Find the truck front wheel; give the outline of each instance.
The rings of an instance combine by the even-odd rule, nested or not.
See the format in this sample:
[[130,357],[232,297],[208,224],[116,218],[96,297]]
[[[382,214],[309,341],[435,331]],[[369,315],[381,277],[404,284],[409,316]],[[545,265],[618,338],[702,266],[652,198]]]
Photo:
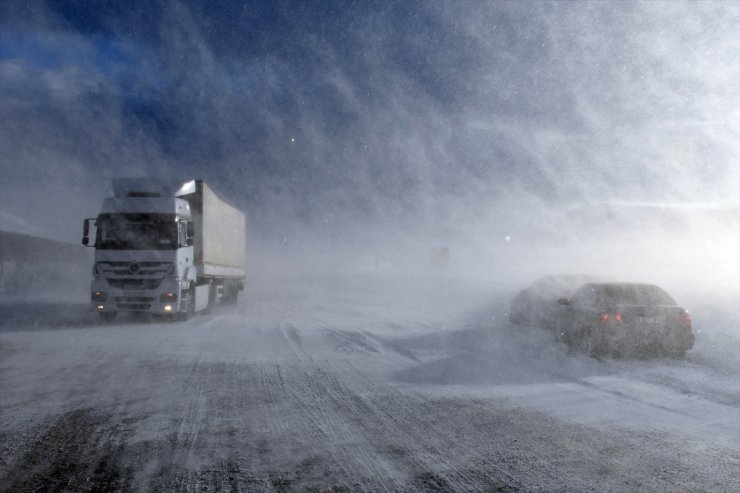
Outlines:
[[104,322],[109,323],[113,321],[116,317],[117,316],[117,312],[99,312],[100,319]]

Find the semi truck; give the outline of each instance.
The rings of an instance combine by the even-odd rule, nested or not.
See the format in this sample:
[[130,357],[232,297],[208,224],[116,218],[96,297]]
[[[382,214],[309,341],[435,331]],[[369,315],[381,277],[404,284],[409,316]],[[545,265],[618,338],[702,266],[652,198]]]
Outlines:
[[[119,312],[149,313],[185,321],[196,312],[208,311],[218,302],[234,304],[244,286],[245,272],[246,215],[219,198],[204,181],[199,179],[181,180],[125,179],[112,179],[114,197],[104,198],[101,210],[97,217],[84,219],[82,244],[96,249],[90,300],[92,308],[105,321],[112,321]],[[91,222],[94,227],[94,243],[90,242]]]

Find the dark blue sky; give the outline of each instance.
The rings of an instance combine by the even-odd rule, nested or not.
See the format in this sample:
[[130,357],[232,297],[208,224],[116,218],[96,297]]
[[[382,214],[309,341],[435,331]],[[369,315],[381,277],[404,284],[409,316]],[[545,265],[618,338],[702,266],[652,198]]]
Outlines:
[[682,202],[737,201],[738,159],[738,3],[729,2],[347,2],[187,2],[165,1],[99,2],[11,2],[3,2],[0,41],[3,210],[37,223],[44,214],[21,206],[26,193],[47,198],[71,189],[84,198],[74,210],[89,208],[102,196],[101,184],[113,175],[154,175],[201,176],[242,206],[309,223],[360,221],[413,223],[488,221],[497,209],[525,203],[545,208],[604,199]]

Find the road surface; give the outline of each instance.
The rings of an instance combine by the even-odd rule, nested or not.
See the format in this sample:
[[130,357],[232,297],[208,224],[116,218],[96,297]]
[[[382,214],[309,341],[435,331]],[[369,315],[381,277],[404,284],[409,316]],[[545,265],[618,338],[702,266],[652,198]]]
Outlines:
[[103,326],[80,307],[60,305],[4,304],[0,339],[0,489],[4,491],[353,491],[388,492],[476,491],[740,491],[740,390],[735,346],[739,341],[734,320],[719,333],[697,321],[698,343],[685,360],[601,361],[569,352],[542,329],[514,327],[505,315],[513,292],[505,286],[469,282],[396,282],[391,279],[363,282],[311,281],[248,288],[237,305],[182,323],[123,319]]

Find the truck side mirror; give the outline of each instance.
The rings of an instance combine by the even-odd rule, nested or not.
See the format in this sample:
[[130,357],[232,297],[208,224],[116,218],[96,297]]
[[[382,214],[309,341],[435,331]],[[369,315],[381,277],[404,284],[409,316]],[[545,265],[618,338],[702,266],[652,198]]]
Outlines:
[[88,238],[89,232],[89,219],[85,219],[83,222],[83,233],[82,244],[86,247],[89,243],[89,236]]
[[194,238],[194,229],[193,222],[188,221],[187,225],[186,236],[186,244],[191,247],[194,243],[193,236]]
[[188,237],[186,241],[187,246],[193,246],[194,242],[192,237]]
[[90,227],[89,222],[92,220],[96,220],[96,218],[88,218],[84,220],[83,225],[83,233],[82,244],[85,246],[89,246],[89,231]]

